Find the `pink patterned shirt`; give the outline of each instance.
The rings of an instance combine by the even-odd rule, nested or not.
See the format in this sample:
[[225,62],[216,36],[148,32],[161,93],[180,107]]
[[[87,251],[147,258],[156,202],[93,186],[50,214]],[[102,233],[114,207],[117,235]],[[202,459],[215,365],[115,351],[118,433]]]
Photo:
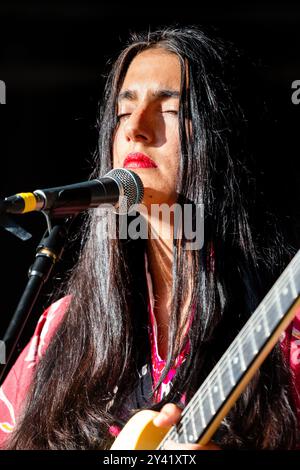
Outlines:
[[[148,306],[150,329],[151,362],[152,368],[152,372],[153,386],[155,387],[159,380],[166,364],[166,360],[162,359],[159,353],[157,324],[154,312],[154,305],[155,301],[153,293],[152,281],[150,272],[148,268],[148,263],[147,256],[145,256],[145,266],[148,291]],[[176,360],[173,368],[169,371],[167,375],[155,396],[155,401],[159,402],[169,391],[172,379],[174,378],[177,369],[184,361],[190,350],[190,343],[187,341]],[[184,403],[184,396],[182,400]],[[192,317],[190,321],[191,324]]]

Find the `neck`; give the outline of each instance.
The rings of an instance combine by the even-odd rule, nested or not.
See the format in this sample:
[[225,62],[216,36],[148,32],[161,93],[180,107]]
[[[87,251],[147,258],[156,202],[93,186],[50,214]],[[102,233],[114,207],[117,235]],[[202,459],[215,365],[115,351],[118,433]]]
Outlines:
[[[151,275],[152,281],[154,301],[154,314],[157,322],[158,338],[158,346],[161,358],[166,358],[168,349],[168,335],[171,311],[172,291],[172,281],[173,255],[174,217],[172,212],[172,217],[168,220],[161,221],[156,218],[148,219],[149,234],[147,246],[148,266]],[[190,302],[192,291],[192,283],[190,282],[188,287],[185,291],[182,305],[180,323],[183,328],[187,322],[190,310]]]
[[166,357],[167,351],[169,323],[171,308],[172,280],[173,248],[173,224],[172,220],[167,222],[152,218],[148,220],[149,232],[149,236],[147,246],[148,265],[152,280],[154,301],[154,314],[156,319],[158,331],[158,339],[159,351],[161,358]]
[[167,294],[171,295],[172,281],[173,247],[173,220],[169,221],[163,221],[153,218],[148,221],[149,227],[149,236],[147,246],[147,251],[149,266],[149,270],[152,276],[153,288],[155,294],[165,297]]

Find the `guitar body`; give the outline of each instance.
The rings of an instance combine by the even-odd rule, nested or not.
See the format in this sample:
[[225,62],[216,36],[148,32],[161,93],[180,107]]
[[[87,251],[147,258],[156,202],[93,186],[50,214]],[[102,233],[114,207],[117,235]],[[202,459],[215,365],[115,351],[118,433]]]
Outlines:
[[111,450],[152,450],[156,449],[170,428],[158,428],[153,424],[153,420],[159,413],[151,410],[142,410],[133,416],[124,427],[116,439],[111,448]]

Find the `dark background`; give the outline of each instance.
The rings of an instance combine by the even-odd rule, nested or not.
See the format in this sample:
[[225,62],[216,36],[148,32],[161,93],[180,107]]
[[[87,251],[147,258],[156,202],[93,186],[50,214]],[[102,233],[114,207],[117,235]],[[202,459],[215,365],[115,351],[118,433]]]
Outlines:
[[[103,77],[108,59],[116,55],[129,30],[153,29],[164,24],[195,24],[214,29],[220,36],[230,40],[249,54],[250,59],[260,66],[260,85],[254,84],[251,77],[245,82],[245,95],[251,98],[258,92],[266,96],[269,112],[274,125],[266,132],[260,128],[256,136],[257,164],[261,167],[262,185],[268,199],[286,227],[292,241],[297,243],[299,223],[299,127],[300,107],[291,103],[292,82],[300,79],[299,36],[300,2],[228,2],[203,1],[181,2],[176,6],[171,2],[118,2],[114,0],[107,2],[43,2],[2,0],[0,7],[0,79],[6,82],[7,104],[0,106],[0,197],[20,192],[83,181],[89,177],[91,157],[97,143],[96,123],[97,106],[103,87]],[[27,271],[34,258],[35,248],[46,227],[42,214],[29,214],[14,219],[34,235],[30,241],[22,242],[0,228],[1,284],[0,307],[0,332],[4,331],[26,284]],[[58,278],[76,259],[76,251],[68,249],[57,273]],[[52,288],[51,282],[46,288],[34,313],[36,319],[48,301],[48,294]]]

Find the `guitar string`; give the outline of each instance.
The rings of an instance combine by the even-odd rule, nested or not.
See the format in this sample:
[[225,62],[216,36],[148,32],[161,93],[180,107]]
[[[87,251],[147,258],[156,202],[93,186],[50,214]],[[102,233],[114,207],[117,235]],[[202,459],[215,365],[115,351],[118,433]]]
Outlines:
[[[223,364],[228,366],[228,356],[233,355],[228,353],[233,353],[234,350],[239,353],[240,346],[237,341],[234,340],[211,372],[203,383],[201,387],[203,395],[201,401],[204,402],[204,400],[208,398],[211,387],[207,387],[219,374],[219,370]],[[300,268],[300,258],[298,259],[298,255],[295,255],[295,259],[290,262],[286,269],[275,283],[271,291],[267,294],[263,303],[267,309],[268,308],[275,305],[272,294],[277,288],[286,286],[288,279],[285,278],[289,275],[289,271],[293,268]],[[182,435],[182,428],[189,420],[187,413],[192,409],[199,408],[199,399],[198,395],[199,389],[184,410],[181,420],[177,427],[178,428],[172,427],[161,443],[162,445],[166,440],[171,438],[171,434],[178,435]],[[246,338],[249,340],[250,334],[253,335],[252,330],[262,321],[259,314],[262,310],[262,307],[258,307],[254,313],[256,317],[250,317],[246,324],[237,336],[239,336],[240,341]]]
[[[244,326],[240,332],[236,337],[240,335],[241,334],[242,335],[238,338],[241,340],[245,338],[246,336],[249,340],[250,334],[252,335],[252,331],[254,327],[255,327],[259,324],[261,320],[259,316],[259,312],[260,314],[262,310],[263,309],[258,307],[255,313],[255,317],[252,316]],[[227,361],[227,357],[225,359],[225,355],[228,356],[229,352],[233,352],[234,349],[238,350],[239,349],[239,345],[235,348],[236,345],[234,340],[224,354],[224,360],[223,362]],[[269,302],[268,303],[268,308],[270,305],[274,306],[274,301],[268,298]],[[279,284],[283,284],[285,279],[285,275],[284,277],[278,285],[279,288]],[[186,410],[187,411],[189,407],[189,405],[188,404],[184,411]],[[221,358],[219,366],[220,366],[222,362],[222,358]],[[202,383],[204,385],[206,381]],[[208,375],[207,379],[210,377]],[[190,403],[190,405],[192,401],[191,399]],[[299,258],[299,262],[300,264],[300,260]]]
[[[232,346],[225,352],[224,360],[216,365],[217,370],[211,376],[209,375],[206,380],[202,385],[203,391],[203,398],[202,401],[207,398],[207,393],[205,396],[204,394],[210,390],[207,386],[209,382],[219,374],[218,370],[225,361],[226,359],[226,364],[228,367],[228,360],[229,352],[234,349],[234,345],[230,345]],[[183,416],[179,424],[182,428],[173,429],[174,434],[182,434],[181,430],[186,421],[189,421],[186,415],[189,410],[193,408],[194,404],[196,404],[198,409],[199,404],[195,403],[198,399],[196,394],[185,409]],[[243,334],[239,339],[243,339],[241,338],[247,336],[249,340],[249,336],[248,334],[250,330],[250,325],[252,329],[259,319],[258,310],[257,312],[257,318],[254,318],[255,321],[252,321],[251,325],[249,324],[247,328],[244,329]],[[284,283],[286,276],[289,273],[286,271],[279,279],[274,285],[274,289],[279,286]],[[299,260],[295,260],[295,262],[290,266],[288,266],[287,270],[297,266]],[[239,346],[237,343],[237,347],[239,350]],[[270,305],[270,298],[268,304]]]
[[[249,332],[252,336],[253,327],[257,327],[261,320],[260,315],[260,314],[263,308],[263,307],[258,307],[256,310],[246,323],[240,332],[235,338],[235,339],[239,336],[239,340],[243,339],[247,336],[248,340],[249,338]],[[262,302],[268,304],[264,308],[265,309],[270,306],[274,306],[276,302],[274,302],[272,298],[268,298],[268,302]],[[234,349],[236,341],[234,340],[224,354],[231,352]],[[281,287],[283,286],[279,284],[284,284],[285,279],[285,275],[281,280],[282,281],[275,286],[277,287]],[[239,345],[237,345],[237,349],[239,349]],[[300,262],[300,257],[299,259],[299,264]]]
[[[203,396],[202,401],[206,400],[207,402],[208,397],[214,406],[213,398],[211,394],[211,387],[208,387],[209,382],[211,382],[215,379],[219,372],[222,364],[226,363],[227,369],[229,364],[229,351],[236,349],[240,355],[240,346],[237,340],[236,344],[237,348],[232,347],[225,352],[224,360],[219,363],[216,367],[217,370],[212,375],[207,377],[207,380],[203,384],[201,388],[203,388]],[[184,411],[184,414],[179,425],[179,430],[178,427],[174,430],[175,434],[183,435],[181,431],[185,423],[189,421],[188,416],[185,416],[189,410],[193,408],[194,404],[199,408],[199,403],[198,392],[195,397],[189,404]],[[249,342],[249,328],[253,326],[258,323],[252,321],[248,328],[244,330],[243,334],[238,338],[241,339],[247,335],[248,341],[245,345],[246,346],[244,350],[246,354],[248,353],[250,348],[251,348],[251,354],[253,354],[252,348],[250,347]],[[227,382],[223,380],[224,386]],[[282,280],[283,282],[285,279],[285,275]],[[283,283],[281,281],[278,286]],[[254,319],[257,320],[258,318]],[[229,387],[232,388],[232,386]]]
[[[195,405],[199,410],[199,403],[198,392],[192,399],[185,409],[181,420],[178,426],[171,429],[162,442],[162,444],[174,434],[175,437],[179,435],[180,437],[183,433],[183,427],[189,420],[187,414]],[[216,370],[215,372],[208,376],[204,383],[202,385],[203,391],[202,389],[203,395],[202,402],[208,398],[208,392],[210,392],[211,387],[208,387],[209,382],[212,382],[215,377],[219,375],[219,370],[225,361],[228,368],[228,360],[229,352],[232,352],[235,348],[233,343],[227,350],[224,354],[219,363],[215,366]],[[258,323],[257,320],[261,321],[259,318],[259,312],[261,308],[256,311],[257,314],[253,321],[245,328],[241,335],[239,339],[241,340],[242,338],[247,336],[248,340],[250,335],[248,333],[252,333],[251,329]],[[280,287],[286,281],[286,277],[289,273],[288,274],[288,270],[294,267],[296,268],[299,263],[299,260],[297,260],[290,266],[288,266],[287,271],[284,273],[282,275],[274,285],[274,289],[270,289],[273,291],[276,287]],[[274,302],[269,298],[267,303],[269,307],[271,303],[274,306]],[[237,349],[239,349],[239,344],[237,344]],[[227,383],[223,381],[224,385]]]

